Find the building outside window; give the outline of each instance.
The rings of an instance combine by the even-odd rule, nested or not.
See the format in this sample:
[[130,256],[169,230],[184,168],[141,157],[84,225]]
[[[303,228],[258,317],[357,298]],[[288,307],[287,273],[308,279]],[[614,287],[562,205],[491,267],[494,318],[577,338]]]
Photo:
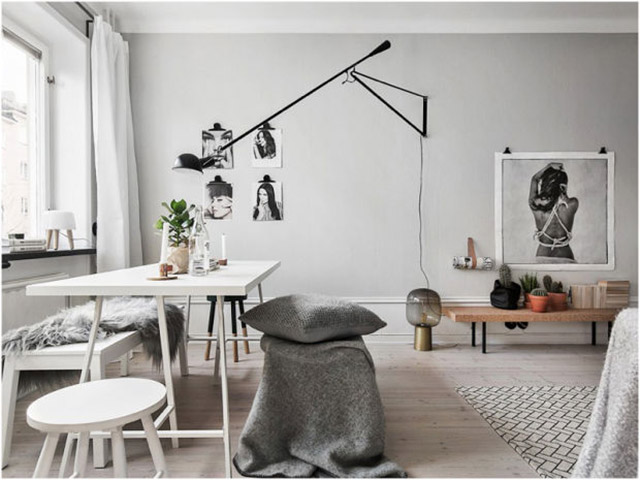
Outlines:
[[17,35],[3,27],[2,46],[2,127],[3,134],[2,151],[2,237],[6,238],[9,233],[23,233],[27,236],[37,236],[37,219],[34,215],[37,206],[41,204],[44,193],[38,187],[38,177],[44,175],[44,138],[42,125],[44,121],[44,83],[42,77],[42,53]]

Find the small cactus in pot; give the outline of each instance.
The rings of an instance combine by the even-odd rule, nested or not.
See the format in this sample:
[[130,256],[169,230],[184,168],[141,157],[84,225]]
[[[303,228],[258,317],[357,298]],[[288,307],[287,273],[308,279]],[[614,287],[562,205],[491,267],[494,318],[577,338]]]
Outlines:
[[520,285],[512,281],[511,269],[507,264],[503,264],[499,269],[499,278],[494,283],[494,288],[490,296],[491,303],[494,307],[504,309],[517,309],[521,291]]
[[524,304],[525,308],[531,309],[531,305],[530,296],[532,291],[540,286],[538,280],[536,273],[527,273],[519,279],[521,285],[524,292],[525,301]]
[[568,309],[567,297],[567,293],[563,291],[563,287],[562,282],[556,282],[554,281],[549,292],[549,311],[564,311]]
[[542,313],[546,312],[549,300],[548,292],[542,288],[535,288],[531,293],[532,312]]

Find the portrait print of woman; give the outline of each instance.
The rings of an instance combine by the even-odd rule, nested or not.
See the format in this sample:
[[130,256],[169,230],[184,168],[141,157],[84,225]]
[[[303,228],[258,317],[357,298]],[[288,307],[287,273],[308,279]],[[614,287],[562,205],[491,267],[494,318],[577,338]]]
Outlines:
[[254,185],[256,194],[252,217],[254,221],[278,221],[283,219],[282,202],[282,187],[280,182],[265,182]]
[[496,256],[497,263],[507,263],[513,268],[531,268],[536,271],[553,270],[611,270],[615,264],[614,245],[614,154],[590,152],[495,152],[495,188]]
[[579,206],[578,198],[569,198],[568,193],[568,176],[564,169],[563,164],[558,162],[551,162],[536,173],[531,180],[529,198],[529,205],[534,217],[536,229],[534,237],[538,245],[536,252],[536,262],[541,263],[574,263],[576,259],[570,245],[575,216]]
[[[231,130],[225,130],[221,128],[202,131],[202,147],[203,169],[211,168],[220,169],[229,169],[233,168],[233,147],[223,150],[220,149],[234,138]],[[216,124],[217,128],[220,125]]]
[[253,137],[252,148],[252,166],[258,168],[278,168],[282,166],[281,153],[281,145],[282,133],[281,129],[268,129],[262,128],[257,130]]
[[206,188],[209,201],[204,213],[206,219],[219,220],[231,220],[233,216],[233,185],[218,179],[221,177],[216,177],[216,180],[207,184]]

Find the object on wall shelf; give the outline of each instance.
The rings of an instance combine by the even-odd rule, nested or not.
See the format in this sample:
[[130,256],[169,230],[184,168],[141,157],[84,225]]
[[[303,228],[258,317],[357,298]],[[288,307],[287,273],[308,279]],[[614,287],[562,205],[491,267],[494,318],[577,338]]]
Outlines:
[[221,176],[216,175],[213,181],[209,182],[205,187],[206,198],[209,205],[205,207],[204,214],[205,219],[218,220],[231,220],[233,216],[233,184],[224,181]]
[[441,300],[438,293],[427,288],[413,289],[408,295],[406,302],[406,316],[409,323],[415,327],[414,340],[414,349],[420,351],[428,351],[432,350],[432,334],[431,329],[440,323],[442,313]]
[[59,238],[60,230],[66,230],[66,235],[68,239],[70,249],[74,250],[73,235],[72,230],[76,228],[75,217],[73,212],[57,210],[50,210],[43,213],[43,221],[46,232],[46,249],[49,249],[52,237],[53,237],[53,249],[58,251],[59,243]]
[[493,259],[489,257],[476,257],[474,242],[472,237],[468,237],[467,243],[468,251],[466,257],[460,256],[453,257],[453,267],[457,269],[492,270],[494,265]]
[[210,168],[217,169],[233,169],[233,148],[226,149],[222,148],[233,139],[233,135],[232,130],[224,129],[221,124],[216,122],[211,129],[202,131],[202,157],[200,161],[202,169],[206,169]]
[[278,221],[283,220],[282,183],[272,180],[269,175],[264,175],[263,180],[254,184],[253,189],[255,193],[255,202],[252,217],[254,221]]
[[[424,137],[427,135],[427,107],[428,97],[382,81],[355,71],[355,67],[366,60],[387,50],[391,47],[391,43],[387,39],[367,55],[342,70],[321,83],[289,104],[275,112],[220,148],[220,151],[226,150],[239,141],[262,126],[331,82],[343,74],[347,74],[351,73],[351,77],[407,123]],[[422,129],[415,126],[378,94],[365,84],[358,76],[361,76],[387,85],[401,90],[408,93],[421,97],[423,101]],[[189,154],[181,154],[174,163],[173,169],[189,169],[196,173],[202,173],[202,168],[201,164],[204,159],[198,159],[195,155]]]

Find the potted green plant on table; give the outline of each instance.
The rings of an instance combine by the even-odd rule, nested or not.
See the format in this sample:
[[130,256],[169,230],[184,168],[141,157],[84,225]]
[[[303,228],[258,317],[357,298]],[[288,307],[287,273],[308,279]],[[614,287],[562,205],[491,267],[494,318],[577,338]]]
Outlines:
[[543,278],[543,284],[548,293],[549,299],[549,311],[563,311],[568,309],[567,297],[567,293],[563,291],[563,287],[562,282],[557,282],[553,281],[551,276],[545,275]]
[[543,313],[547,311],[549,299],[547,291],[542,288],[537,288],[532,291],[531,294],[532,312]]
[[191,213],[195,209],[194,205],[187,206],[187,202],[183,199],[178,201],[174,199],[168,204],[162,201],[162,205],[167,209],[169,213],[160,217],[155,224],[155,228],[162,231],[164,223],[169,223],[169,249],[168,262],[172,267],[172,273],[185,273],[188,271],[189,259],[189,252],[188,243],[190,231],[194,222],[194,218]]
[[533,290],[540,287],[537,277],[536,273],[526,273],[524,276],[520,277],[520,283],[524,292],[525,301],[524,304],[525,308],[531,309],[531,304],[530,297]]
[[521,291],[520,286],[511,280],[511,270],[507,264],[503,264],[499,270],[499,276],[501,277],[494,282],[494,288],[490,295],[490,301],[492,306],[503,309],[517,309]]

